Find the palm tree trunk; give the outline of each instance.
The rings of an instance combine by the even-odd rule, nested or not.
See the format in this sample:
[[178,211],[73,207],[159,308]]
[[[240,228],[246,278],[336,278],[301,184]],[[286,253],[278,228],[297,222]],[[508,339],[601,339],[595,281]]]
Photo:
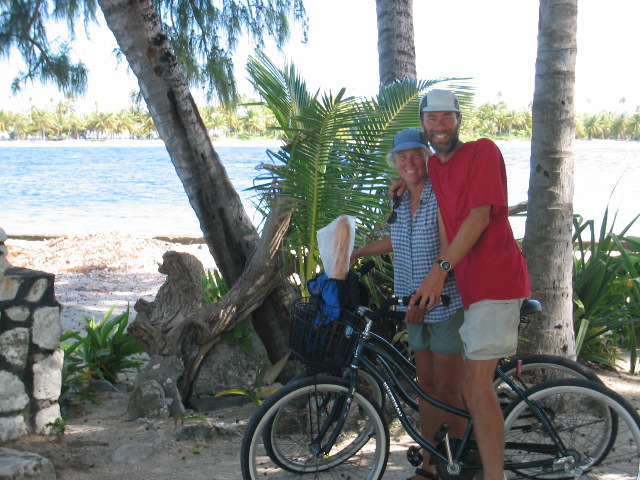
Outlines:
[[533,120],[531,167],[528,202],[528,213],[523,247],[531,277],[533,297],[539,299],[543,306],[542,318],[532,323],[523,335],[531,342],[523,342],[522,349],[527,352],[543,352],[575,357],[575,344],[572,314],[572,226],[574,174],[573,140],[575,136],[574,105],[575,66],[576,62],[577,0],[540,0],[540,11],[534,99],[532,112]]
[[415,45],[414,40],[413,13],[413,0],[376,0],[377,23],[378,33],[378,51],[380,84],[384,86],[389,85],[397,79],[401,80],[405,78],[416,79]]
[[[100,0],[99,3],[108,25],[138,80],[141,91],[160,136],[164,142],[192,207],[196,213],[207,245],[222,275],[230,286],[240,278],[248,259],[256,247],[259,237],[212,145],[177,59],[162,28],[158,15],[150,0],[134,2],[119,0]],[[287,336],[282,334],[288,330],[288,308],[290,301],[290,292],[285,282],[277,278],[264,279],[273,283],[276,288],[262,306],[253,313],[255,331],[265,335],[263,340],[271,361],[277,361],[288,352]]]

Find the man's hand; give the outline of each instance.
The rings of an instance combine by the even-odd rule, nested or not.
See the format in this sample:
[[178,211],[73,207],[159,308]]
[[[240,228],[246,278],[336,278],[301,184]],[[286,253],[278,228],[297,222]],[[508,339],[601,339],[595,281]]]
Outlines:
[[405,182],[401,177],[393,182],[389,189],[388,194],[389,197],[392,198],[395,196],[399,197],[403,195],[406,190],[406,184]]
[[[424,322],[424,318],[426,307],[423,303],[419,305],[409,306],[405,314],[404,323],[409,324],[420,324]],[[412,302],[415,297],[415,294],[412,298]]]
[[440,298],[447,275],[442,269],[437,267],[432,269],[423,280],[419,288],[413,295],[408,307],[407,313],[405,319],[405,323],[422,323],[424,320],[424,315],[426,307],[432,307],[440,302]]

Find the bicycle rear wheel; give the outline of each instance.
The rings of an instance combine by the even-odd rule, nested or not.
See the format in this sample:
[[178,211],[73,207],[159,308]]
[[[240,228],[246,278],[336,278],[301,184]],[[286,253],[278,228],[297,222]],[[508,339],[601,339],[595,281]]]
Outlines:
[[384,472],[389,452],[389,434],[378,405],[359,392],[354,392],[345,423],[334,445],[326,456],[318,452],[322,442],[318,442],[317,434],[325,425],[330,427],[329,434],[325,435],[325,442],[335,425],[338,413],[347,398],[348,381],[335,377],[309,377],[287,385],[267,400],[253,416],[244,434],[241,451],[241,466],[244,479],[273,478],[281,479],[296,478],[301,474],[313,473],[313,478],[322,479],[344,478],[359,479],[380,479]]
[[[567,358],[553,355],[537,354],[532,354],[513,358],[499,365],[500,369],[517,385],[525,390],[544,381],[566,378],[582,378],[599,383],[603,383],[593,371],[577,362],[571,360]],[[494,387],[504,408],[517,396],[508,384],[496,373],[494,380]]]
[[[533,478],[556,479],[583,478],[629,480],[638,480],[640,473],[640,418],[631,405],[619,395],[600,384],[581,379],[560,379],[541,383],[526,391],[527,397],[542,409],[551,422],[552,428],[559,437],[566,448],[564,455],[553,441],[549,431],[541,422],[530,406],[522,399],[515,400],[505,411],[505,470],[507,478]],[[526,462],[539,462],[526,465],[522,465]]]

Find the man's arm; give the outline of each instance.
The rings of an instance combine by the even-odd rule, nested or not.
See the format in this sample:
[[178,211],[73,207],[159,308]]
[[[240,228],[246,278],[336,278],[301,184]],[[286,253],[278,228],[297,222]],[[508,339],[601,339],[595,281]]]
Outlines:
[[393,198],[395,196],[399,197],[403,195],[407,188],[406,183],[403,178],[399,178],[394,180],[388,191],[389,198]]
[[[463,222],[458,232],[450,244],[442,246],[442,250],[441,259],[448,261],[454,267],[458,264],[463,257],[471,250],[489,223],[491,209],[491,205],[482,205],[471,210],[469,214]],[[439,302],[440,296],[448,273],[441,269],[439,265],[435,263],[421,284],[413,298],[409,306],[410,309],[415,307],[418,299],[421,298],[420,304],[423,308],[427,305],[434,305]],[[442,229],[441,219],[439,218],[440,225]]]

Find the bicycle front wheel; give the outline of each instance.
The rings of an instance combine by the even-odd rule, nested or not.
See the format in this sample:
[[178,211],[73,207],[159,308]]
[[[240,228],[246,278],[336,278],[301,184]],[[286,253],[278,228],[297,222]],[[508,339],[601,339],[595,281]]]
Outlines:
[[[327,453],[321,453],[329,436],[333,431],[348,395],[348,381],[335,377],[309,377],[289,384],[267,399],[253,416],[244,434],[241,450],[241,466],[244,479],[272,478],[279,479],[297,478],[300,474],[313,473],[312,477],[319,479],[347,478],[356,479],[379,479],[383,475],[389,453],[389,434],[379,406],[357,390],[351,399],[344,423],[334,444]],[[318,438],[321,431],[327,431],[323,438]]]
[[[640,473],[640,417],[630,404],[619,395],[601,384],[581,379],[559,379],[538,384],[525,392],[528,399],[534,403],[534,409],[522,399],[515,400],[505,411],[505,470],[508,478],[534,478],[557,479],[581,478],[631,480],[638,480]],[[550,430],[541,421],[535,408],[540,408],[550,423]],[[553,435],[557,435],[560,442],[553,440]]]

